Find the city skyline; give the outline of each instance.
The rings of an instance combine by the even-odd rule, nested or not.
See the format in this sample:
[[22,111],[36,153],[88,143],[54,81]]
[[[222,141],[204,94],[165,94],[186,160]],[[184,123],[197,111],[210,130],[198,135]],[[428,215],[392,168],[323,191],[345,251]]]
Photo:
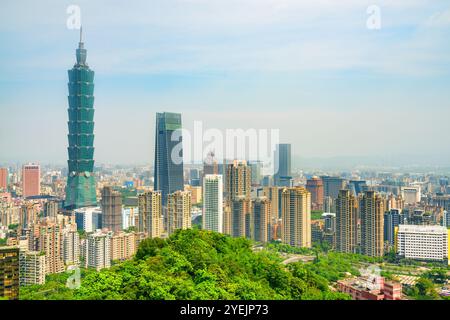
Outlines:
[[[96,162],[116,164],[152,164],[154,145],[154,113],[165,111],[182,113],[184,127],[191,131],[194,121],[201,120],[206,128],[253,128],[280,128],[280,143],[292,143],[293,167],[301,167],[318,159],[331,165],[348,162],[350,166],[383,162],[387,165],[428,165],[448,166],[449,151],[439,145],[449,137],[446,120],[450,115],[448,86],[449,82],[448,46],[449,7],[444,3],[426,6],[419,0],[406,0],[394,5],[381,0],[382,26],[380,30],[367,30],[367,4],[348,0],[339,7],[326,0],[311,4],[293,1],[275,2],[266,0],[257,6],[251,1],[243,3],[240,14],[232,18],[230,14],[239,3],[172,1],[172,7],[158,1],[137,4],[128,15],[117,5],[80,2],[86,42],[90,49],[90,60],[96,71]],[[30,3],[6,2],[0,24],[6,32],[0,56],[5,63],[0,67],[0,117],[9,119],[0,127],[1,149],[0,162],[65,163],[65,137],[58,133],[65,130],[67,83],[65,71],[72,63],[73,44],[78,37],[78,30],[68,30],[65,25],[67,4],[51,5],[44,1],[37,9]],[[245,12],[255,13],[253,20],[245,20]],[[39,21],[40,11],[45,11],[46,21]],[[433,122],[425,131],[423,124]],[[212,14],[220,19],[208,18]],[[101,11],[102,19],[96,19]]]
[[[450,300],[450,150],[445,143],[449,138],[450,100],[450,2],[428,5],[426,0],[380,0],[375,4],[366,0],[135,0],[132,6],[103,0],[71,2],[6,0],[0,13],[0,34],[6,35],[0,44],[0,286],[0,300],[136,300],[177,300],[188,307],[160,304],[168,316],[271,316],[286,311],[279,301],[346,300]],[[271,307],[271,300],[277,300],[278,310]]]

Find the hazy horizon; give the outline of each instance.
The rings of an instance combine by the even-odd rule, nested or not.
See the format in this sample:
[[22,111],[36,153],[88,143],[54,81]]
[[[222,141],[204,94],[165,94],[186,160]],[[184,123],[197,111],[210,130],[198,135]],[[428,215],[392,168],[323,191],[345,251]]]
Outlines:
[[[445,142],[449,140],[450,96],[450,1],[429,4],[423,0],[377,1],[381,11],[381,30],[369,30],[365,24],[369,16],[366,11],[371,1],[344,0],[337,4],[329,0],[309,2],[289,0],[229,0],[170,0],[166,1],[137,1],[132,7],[119,3],[79,1],[88,64],[95,72],[95,163],[128,164],[153,164],[155,112],[181,112],[184,127],[191,131],[194,121],[203,121],[205,128],[229,129],[280,129],[280,142],[292,144],[295,165],[339,166],[343,164],[393,166],[410,165],[450,167],[450,151]],[[73,66],[79,33],[66,27],[68,1],[4,1],[0,15],[2,41],[0,45],[0,163],[23,162],[64,163],[67,159],[67,70]]]

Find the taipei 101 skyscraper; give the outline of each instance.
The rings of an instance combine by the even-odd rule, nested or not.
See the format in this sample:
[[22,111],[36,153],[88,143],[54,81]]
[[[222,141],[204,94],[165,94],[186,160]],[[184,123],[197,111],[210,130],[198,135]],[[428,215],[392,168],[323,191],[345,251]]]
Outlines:
[[94,206],[97,204],[95,179],[93,173],[94,159],[93,161],[94,149],[93,145],[94,139],[94,124],[93,120],[94,116],[94,85],[93,81],[94,77],[94,71],[89,68],[86,62],[87,53],[82,40],[82,29],[80,29],[80,40],[78,49],[76,49],[76,63],[71,70],[68,71],[69,81],[68,86],[69,90],[68,103],[69,104],[68,113],[69,118],[68,125],[69,134],[68,135],[68,154],[69,158],[68,163],[68,177],[66,189],[66,197],[64,207],[70,210],[82,207]]

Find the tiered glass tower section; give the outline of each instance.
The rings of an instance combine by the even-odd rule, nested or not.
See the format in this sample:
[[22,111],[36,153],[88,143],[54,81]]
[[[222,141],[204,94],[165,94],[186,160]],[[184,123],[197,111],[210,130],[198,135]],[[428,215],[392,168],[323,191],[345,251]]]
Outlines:
[[78,49],[76,51],[76,58],[77,62],[72,69],[68,71],[69,81],[68,86],[69,90],[68,103],[69,104],[68,113],[69,118],[68,125],[69,132],[68,137],[69,146],[68,149],[68,177],[66,189],[66,197],[64,207],[70,210],[83,207],[94,206],[97,204],[95,179],[93,174],[94,160],[93,161],[94,149],[93,145],[94,139],[94,124],[93,120],[94,116],[94,85],[93,81],[94,77],[94,71],[90,69],[86,63],[87,52],[82,41],[82,32],[80,29],[80,40]]

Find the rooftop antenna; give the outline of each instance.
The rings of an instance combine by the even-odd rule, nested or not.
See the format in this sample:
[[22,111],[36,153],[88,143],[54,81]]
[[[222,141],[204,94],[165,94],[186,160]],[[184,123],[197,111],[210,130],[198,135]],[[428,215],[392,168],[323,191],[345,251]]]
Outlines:
[[80,27],[80,41],[78,42],[82,43],[82,24]]
[[80,26],[80,40],[78,49],[76,51],[77,60],[77,64],[82,65],[86,65],[86,57],[87,53],[85,49],[84,50],[84,45],[82,35],[82,26]]

